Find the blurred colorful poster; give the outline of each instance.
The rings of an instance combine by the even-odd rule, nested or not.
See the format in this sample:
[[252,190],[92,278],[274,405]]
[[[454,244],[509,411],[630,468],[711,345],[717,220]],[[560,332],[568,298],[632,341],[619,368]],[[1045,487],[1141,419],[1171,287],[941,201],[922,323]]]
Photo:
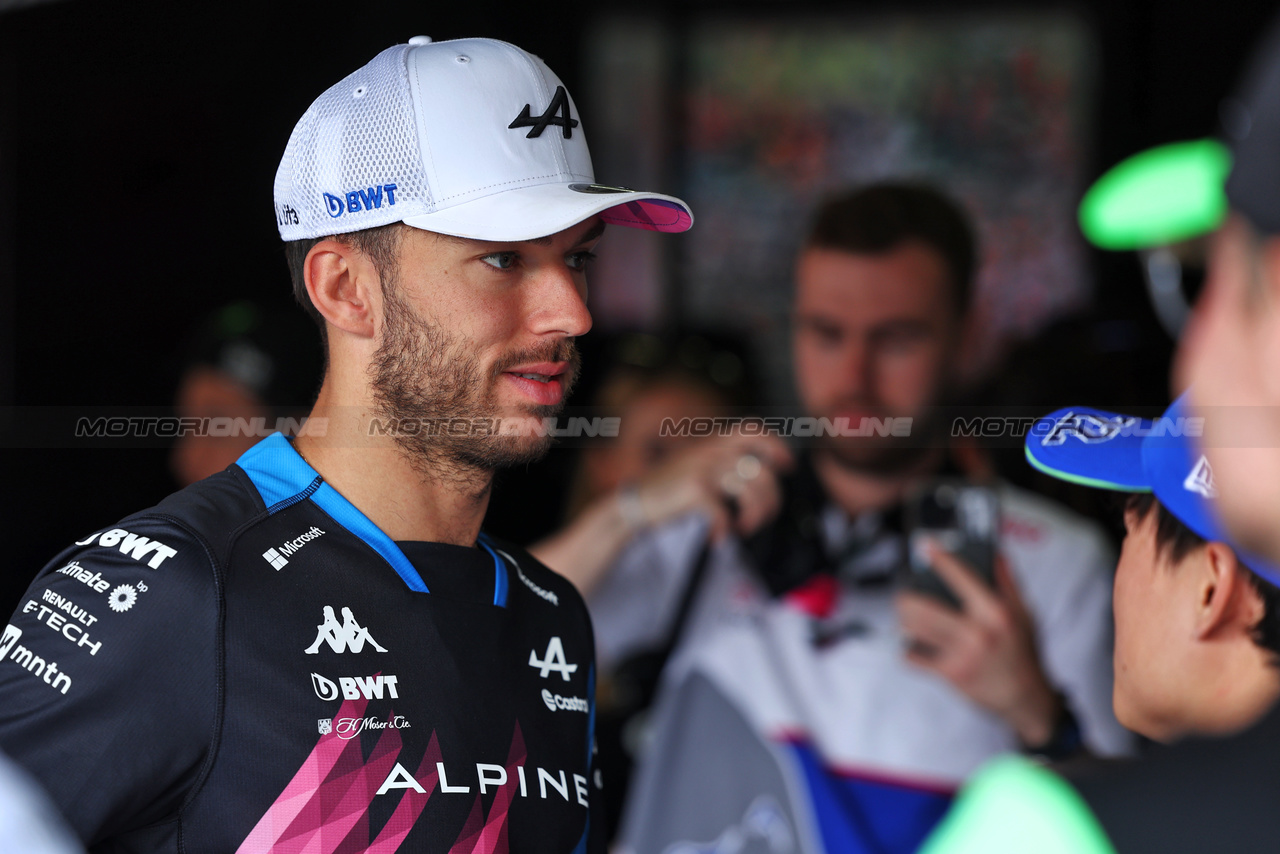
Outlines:
[[[1092,43],[1087,29],[1070,14],[992,13],[979,16],[829,17],[695,17],[677,34],[669,27],[622,22],[601,26],[591,55],[603,75],[591,103],[609,105],[598,118],[611,163],[642,187],[664,179],[692,204],[697,223],[664,263],[638,263],[635,249],[620,275],[633,294],[619,304],[662,319],[735,326],[758,340],[773,387],[786,388],[787,321],[792,265],[811,210],[825,192],[882,178],[911,178],[934,182],[962,202],[974,217],[984,250],[977,294],[978,345],[970,357],[972,369],[992,365],[1003,348],[1089,300],[1083,245],[1074,224],[1087,152]],[[654,151],[665,152],[669,162],[659,164]],[[638,155],[618,151],[629,144]]]

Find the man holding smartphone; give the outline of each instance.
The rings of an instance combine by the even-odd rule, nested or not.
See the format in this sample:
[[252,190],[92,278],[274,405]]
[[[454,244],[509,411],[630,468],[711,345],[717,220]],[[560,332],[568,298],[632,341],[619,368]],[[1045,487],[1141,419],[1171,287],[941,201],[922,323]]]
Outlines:
[[[853,425],[910,425],[910,435],[822,435],[784,481],[749,453],[723,481],[732,502],[754,507],[781,492],[781,512],[774,522],[745,538],[713,543],[670,663],[624,820],[622,840],[627,851],[659,852],[674,844],[721,839],[805,851],[911,852],[945,810],[955,787],[986,759],[1009,749],[1065,756],[1085,745],[1102,754],[1123,752],[1130,740],[1110,711],[1109,550],[1101,533],[1045,500],[1000,486],[1003,519],[994,589],[939,559],[937,568],[962,602],[962,610],[895,588],[903,560],[902,502],[910,491],[940,476],[963,476],[950,462],[938,408],[955,397],[957,356],[967,315],[977,253],[965,215],[938,191],[912,184],[881,184],[834,196],[820,207],[796,266],[793,351],[797,389],[807,415]],[[589,598],[605,668],[638,646],[668,638],[693,566],[706,545],[706,522],[690,517],[641,537]]]

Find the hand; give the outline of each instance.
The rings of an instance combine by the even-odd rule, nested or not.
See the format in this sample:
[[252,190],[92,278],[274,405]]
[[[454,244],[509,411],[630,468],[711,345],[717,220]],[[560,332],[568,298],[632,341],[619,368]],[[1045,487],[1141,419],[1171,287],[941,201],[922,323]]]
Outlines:
[[1014,728],[1025,746],[1040,746],[1051,739],[1063,702],[1049,683],[1041,665],[1036,643],[1034,620],[1021,599],[1006,561],[998,555],[995,567],[996,591],[987,586],[962,561],[930,544],[930,563],[960,601],[963,609],[958,612],[933,598],[912,591],[898,594],[897,609],[902,630],[910,642],[906,656],[913,664],[939,674],[979,705],[1000,716]]
[[643,524],[654,525],[694,510],[703,510],[711,519],[710,537],[717,541],[734,531],[741,536],[749,535],[775,517],[781,508],[780,474],[791,469],[794,461],[790,451],[780,438],[767,436],[745,437],[736,435],[706,442],[688,449],[669,459],[635,485],[633,496],[638,500]]

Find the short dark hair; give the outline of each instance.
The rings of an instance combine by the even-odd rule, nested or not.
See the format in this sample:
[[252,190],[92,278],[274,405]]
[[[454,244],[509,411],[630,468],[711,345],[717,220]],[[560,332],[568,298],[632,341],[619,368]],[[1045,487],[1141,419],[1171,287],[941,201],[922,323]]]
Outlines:
[[325,346],[327,368],[327,332],[324,319],[312,303],[306,287],[303,269],[307,255],[316,244],[325,239],[333,239],[355,248],[370,258],[384,286],[395,281],[398,273],[398,252],[403,228],[408,228],[399,222],[388,225],[352,232],[286,242],[284,247],[295,299],[307,314],[319,326],[322,342]]
[[916,239],[941,255],[949,273],[957,315],[963,316],[970,307],[978,250],[977,241],[968,217],[958,204],[938,190],[922,183],[900,182],[882,182],[828,196],[817,208],[805,244],[806,248],[834,249],[856,254],[880,254],[892,251],[905,242]]
[[[1139,520],[1145,520],[1150,513],[1156,512],[1156,543],[1158,552],[1167,554],[1172,563],[1177,564],[1193,551],[1207,544],[1205,539],[1193,531],[1174,515],[1151,493],[1137,493],[1130,496],[1125,505],[1126,511],[1135,514]],[[1271,654],[1273,664],[1280,665],[1280,589],[1251,570],[1241,562],[1242,567],[1263,604],[1263,616],[1251,629],[1252,639],[1258,646]]]

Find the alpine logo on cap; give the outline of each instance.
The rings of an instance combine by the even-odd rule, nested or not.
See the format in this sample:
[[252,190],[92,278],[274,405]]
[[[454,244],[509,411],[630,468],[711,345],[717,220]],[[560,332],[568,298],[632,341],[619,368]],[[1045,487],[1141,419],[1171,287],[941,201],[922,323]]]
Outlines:
[[526,138],[538,138],[549,125],[561,126],[564,139],[571,139],[573,128],[579,126],[579,121],[571,117],[567,92],[563,86],[558,86],[549,105],[540,116],[535,117],[531,116],[531,104],[526,104],[521,112],[507,128],[514,129],[527,127],[531,128]]
[[1043,447],[1062,445],[1070,435],[1087,444],[1097,444],[1109,441],[1122,434],[1122,432],[1138,423],[1139,418],[1127,416],[1117,416],[1113,418],[1104,418],[1088,413],[1078,414],[1070,411],[1058,419],[1041,443]]
[[1184,488],[1209,499],[1216,499],[1218,495],[1211,468],[1206,456],[1201,455],[1198,461],[1183,482]]

